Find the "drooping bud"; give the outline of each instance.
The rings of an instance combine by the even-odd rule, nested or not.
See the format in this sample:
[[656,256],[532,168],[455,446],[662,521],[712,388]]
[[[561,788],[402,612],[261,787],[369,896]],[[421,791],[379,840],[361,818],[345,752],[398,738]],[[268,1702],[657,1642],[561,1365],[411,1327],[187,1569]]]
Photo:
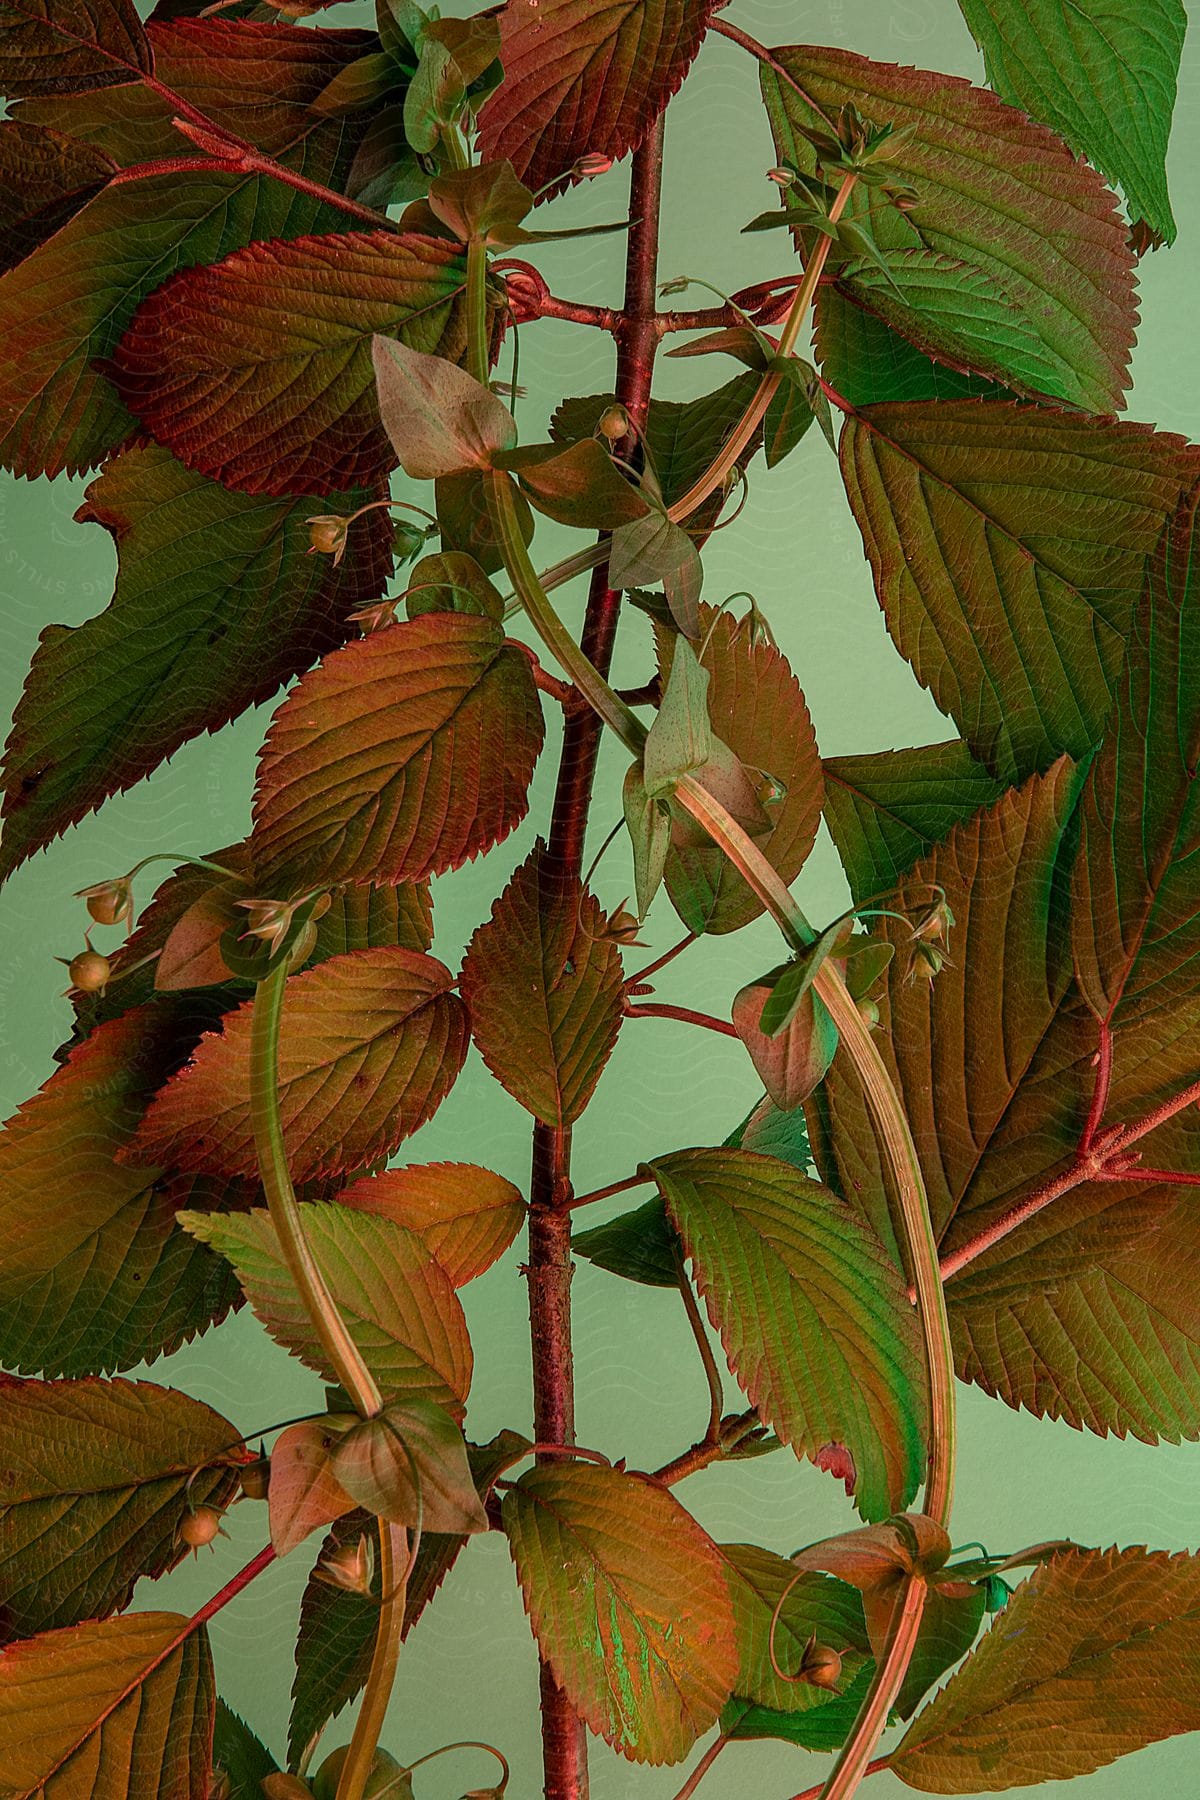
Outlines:
[[364,635],[386,628],[396,622],[396,601],[384,599],[348,614],[349,621],[360,624]]
[[636,916],[628,909],[627,904],[623,902],[608,915],[603,928],[603,935],[611,941],[628,946],[638,946],[641,941],[639,937],[640,925]]
[[270,1473],[270,1458],[260,1443],[258,1454],[254,1461],[243,1466],[239,1471],[239,1475],[242,1491],[246,1498],[254,1500],[263,1500],[268,1496]]
[[344,556],[348,539],[348,519],[338,515],[315,515],[308,518],[309,538],[309,552],[332,556],[336,567]]
[[314,1577],[344,1591],[370,1597],[372,1589],[375,1563],[373,1543],[363,1533],[355,1543],[340,1546],[318,1561],[313,1571]]
[[836,1689],[842,1673],[842,1659],[839,1653],[829,1646],[813,1641],[806,1648],[801,1668],[802,1675],[809,1684],[825,1689]]
[[939,891],[937,899],[916,916],[911,928],[912,938],[930,943],[947,941],[950,930],[954,927],[955,919],[944,894]]
[[592,179],[606,174],[613,166],[613,158],[598,152],[589,152],[578,158],[573,166],[572,175],[580,179]]
[[88,886],[77,892],[75,897],[85,899],[88,912],[94,922],[100,925],[112,926],[124,923],[132,918],[133,910],[132,885],[128,877],[122,876]]
[[216,1508],[202,1504],[185,1514],[179,1525],[179,1539],[195,1551],[206,1545],[213,1546],[216,1536],[224,1534],[221,1523],[222,1515]]
[[68,964],[68,971],[73,987],[84,993],[103,993],[111,974],[109,959],[89,947],[75,956]]
[[427,534],[425,529],[410,520],[398,520],[393,527],[393,552],[397,560],[402,563],[408,562],[419,553],[425,543]]
[[857,1008],[860,1015],[870,1030],[874,1030],[879,1026],[881,1015],[878,1003],[869,997],[864,997],[857,1002]]
[[912,943],[905,979],[910,982],[917,979],[921,979],[932,982],[949,960],[944,951],[934,944],[918,939]]
[[796,180],[795,171],[785,167],[773,167],[766,172],[768,179],[782,189],[790,188]]
[[283,942],[291,925],[296,903],[256,898],[236,900],[235,904],[249,912],[246,932],[242,935],[256,937],[267,943],[273,953]]

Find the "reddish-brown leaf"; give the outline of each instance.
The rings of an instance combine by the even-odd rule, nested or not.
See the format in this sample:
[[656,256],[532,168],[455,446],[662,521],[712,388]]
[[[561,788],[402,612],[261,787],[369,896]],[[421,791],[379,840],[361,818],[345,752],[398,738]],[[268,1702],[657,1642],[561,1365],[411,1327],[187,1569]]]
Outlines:
[[104,184],[116,166],[102,151],[62,132],[27,123],[22,119],[7,119],[0,127],[0,273],[14,266],[50,236]]
[[[292,1176],[302,1179],[361,1168],[388,1155],[432,1115],[456,1079],[467,1048],[467,1016],[443,965],[420,953],[384,947],[336,956],[289,979],[284,999],[278,1084],[286,1144]],[[204,1037],[190,1062],[153,1100],[125,1156],[197,1170],[253,1174],[257,1167],[249,1103],[252,1000],[225,1018],[223,1032]]]
[[[713,732],[740,760],[752,780],[758,783],[770,829],[755,837],[761,850],[786,883],[794,880],[809,855],[820,824],[823,799],[822,767],[806,702],[787,660],[771,642],[756,641],[750,616],[738,620],[726,611],[715,618],[712,607],[700,608],[701,665],[710,671],[708,706]],[[677,833],[666,866],[667,891],[684,924],[696,932],[722,933],[739,929],[763,912],[762,904],[722,853],[710,844],[679,841],[686,834]],[[670,666],[668,634],[659,632],[659,652],[664,678]]]
[[616,1041],[622,1017],[623,975],[619,947],[604,931],[605,919],[597,901],[577,880],[564,877],[539,844],[494,904],[490,919],[474,933],[463,967],[461,990],[470,1011],[473,1036],[489,1068],[509,1093],[545,1124],[559,1129],[572,1123],[585,1109]]
[[460,245],[416,233],[358,232],[251,245],[213,265],[190,269],[163,284],[142,304],[116,350],[113,368],[121,398],[147,431],[189,467],[242,491],[267,494],[325,493],[376,482],[394,466],[395,456],[380,423],[371,355],[372,335],[397,336],[419,351],[457,358],[464,346],[461,310],[456,303],[465,279]]
[[338,1519],[353,1509],[354,1501],[346,1494],[331,1470],[331,1453],[337,1438],[325,1420],[308,1420],[292,1425],[280,1434],[271,1450],[269,1491],[268,1496],[271,1541],[278,1554],[283,1556],[303,1542],[313,1531]]
[[498,1174],[470,1164],[440,1163],[391,1170],[359,1180],[339,1195],[340,1204],[389,1218],[421,1236],[457,1288],[483,1273],[509,1248],[524,1220],[525,1203],[518,1189]]
[[131,0],[4,0],[0,10],[0,91],[10,100],[38,94],[70,93],[132,82],[153,70],[153,54]]
[[543,722],[528,660],[491,620],[475,615],[433,612],[378,632],[337,652],[299,683],[275,716],[264,747],[255,802],[254,855],[260,879],[269,883],[290,871],[307,886],[320,881],[399,881],[452,869],[507,835],[526,814],[528,784],[543,740]]
[[499,15],[504,83],[480,113],[480,146],[487,160],[509,160],[528,187],[536,190],[551,182],[560,191],[576,159],[590,151],[618,159],[641,144],[664,106],[680,85],[699,48],[717,0],[610,0],[602,6],[591,0],[510,0]]

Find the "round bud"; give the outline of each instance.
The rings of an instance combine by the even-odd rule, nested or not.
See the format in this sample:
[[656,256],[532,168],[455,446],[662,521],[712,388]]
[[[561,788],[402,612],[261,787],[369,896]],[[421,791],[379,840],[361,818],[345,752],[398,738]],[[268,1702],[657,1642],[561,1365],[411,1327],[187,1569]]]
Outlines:
[[221,1529],[221,1513],[211,1506],[202,1505],[184,1515],[179,1527],[179,1538],[192,1549],[212,1544]]
[[629,429],[629,417],[624,407],[618,404],[608,407],[602,415],[598,423],[598,429],[601,435],[608,440],[610,444],[615,444],[625,437]]
[[881,1015],[878,1003],[869,997],[864,997],[857,1002],[857,1010],[871,1031],[879,1026]]
[[308,520],[310,549],[315,553],[333,555],[340,558],[346,548],[347,532],[347,520],[333,515],[313,516]]
[[419,553],[425,542],[426,534],[423,528],[408,520],[399,520],[393,526],[393,549],[396,559],[401,562],[407,562]]
[[[400,1792],[395,1779],[405,1768],[388,1752],[381,1748],[376,1750],[363,1792],[364,1800],[370,1800],[390,1789],[392,1795]],[[334,1750],[323,1762],[312,1782],[313,1800],[335,1800],[340,1777],[349,1749],[347,1744]]]
[[833,1648],[816,1642],[810,1646],[806,1653],[802,1667],[803,1675],[808,1683],[826,1689],[835,1689],[840,1679],[842,1668],[842,1658]]
[[246,1498],[254,1500],[262,1500],[267,1498],[269,1488],[270,1468],[270,1457],[265,1455],[261,1455],[252,1462],[242,1467],[239,1472],[240,1484]]
[[214,1765],[212,1772],[208,1791],[207,1800],[233,1800],[233,1789],[231,1777],[223,1768]]
[[121,877],[97,884],[80,892],[86,903],[89,915],[95,923],[104,926],[113,926],[121,924],[132,918],[133,898],[131,885],[127,877]]
[[111,972],[109,960],[97,951],[87,949],[74,957],[68,965],[68,972],[73,986],[79,991],[89,993],[103,991],[110,977]]

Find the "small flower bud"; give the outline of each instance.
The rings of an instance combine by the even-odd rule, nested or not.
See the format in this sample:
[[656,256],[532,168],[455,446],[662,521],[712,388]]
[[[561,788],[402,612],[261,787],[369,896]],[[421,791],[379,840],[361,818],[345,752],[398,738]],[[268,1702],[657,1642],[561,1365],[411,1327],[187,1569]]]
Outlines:
[[315,515],[308,518],[309,538],[309,552],[333,556],[335,566],[340,563],[344,555],[348,539],[348,519],[338,515]]
[[214,1764],[211,1774],[207,1797],[207,1800],[233,1800],[233,1791],[232,1781],[227,1771]]
[[270,1459],[260,1444],[259,1454],[254,1461],[243,1466],[239,1471],[240,1484],[245,1497],[254,1500],[262,1500],[267,1498],[269,1488],[270,1468]]
[[103,991],[110,977],[111,969],[108,958],[89,948],[74,957],[68,964],[68,971],[73,987],[83,993],[98,993]]
[[879,1005],[872,999],[868,997],[858,1000],[857,1005],[858,1012],[870,1030],[875,1030],[880,1022],[881,1015]]
[[268,943],[273,953],[282,943],[290,927],[296,903],[256,898],[238,900],[236,904],[250,913],[244,937],[256,937]]
[[206,1545],[213,1546],[216,1535],[223,1535],[221,1524],[222,1515],[216,1508],[206,1505],[202,1505],[185,1514],[179,1525],[179,1539],[195,1551]]
[[841,1676],[842,1659],[838,1652],[828,1646],[813,1641],[806,1649],[801,1669],[802,1674],[808,1683],[826,1689],[836,1689]]
[[787,785],[778,777],[766,771],[762,771],[755,785],[756,796],[763,805],[777,805],[786,799],[788,791]]
[[403,563],[409,561],[419,553],[427,539],[425,529],[409,520],[399,520],[393,526],[393,551],[397,560]]
[[948,961],[945,952],[933,944],[920,940],[915,940],[912,944],[906,976],[906,981],[921,979],[932,982]]
[[795,182],[795,172],[785,167],[773,167],[766,172],[768,181],[769,180],[782,189],[790,188]]
[[627,435],[630,425],[629,417],[624,407],[618,403],[606,408],[598,423],[597,432],[612,444],[616,444]]
[[396,623],[396,602],[392,600],[381,600],[358,610],[348,615],[351,622],[359,623],[365,636]]
[[370,1596],[374,1572],[374,1547],[365,1535],[360,1535],[356,1543],[340,1546],[318,1561],[313,1571],[314,1577],[347,1592]]
[[956,921],[943,893],[939,897],[919,914],[913,922],[911,930],[913,939],[928,942],[944,942]]
[[659,284],[659,295],[665,297],[684,292],[692,285],[689,277],[679,276],[667,280]]
[[636,916],[629,911],[626,904],[622,903],[606,918],[603,934],[610,941],[629,946],[637,946],[641,941],[639,937],[640,925]]
[[119,877],[95,884],[78,891],[76,897],[85,899],[89,915],[96,924],[107,926],[119,925],[131,919],[133,911],[133,896],[131,883],[128,877]]
[[603,175],[613,168],[613,158],[598,152],[589,152],[578,158],[573,166],[572,174],[579,179],[592,179]]

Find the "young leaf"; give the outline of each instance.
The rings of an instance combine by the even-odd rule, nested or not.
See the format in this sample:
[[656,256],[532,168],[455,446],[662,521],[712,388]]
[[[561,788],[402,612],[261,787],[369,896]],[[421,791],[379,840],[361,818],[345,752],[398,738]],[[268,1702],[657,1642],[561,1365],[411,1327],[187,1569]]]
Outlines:
[[636,487],[619,472],[607,450],[594,438],[585,438],[563,449],[555,444],[522,446],[496,455],[495,466],[516,472],[523,490],[538,510],[554,520],[575,527],[615,531],[651,516],[648,505]]
[[[390,526],[378,511],[355,522],[349,555],[336,568],[328,557],[310,556],[307,519],[317,502],[253,498],[235,494],[187,470],[164,450],[144,445],[115,457],[91,486],[76,518],[105,526],[118,546],[116,593],[106,611],[78,628],[51,626],[44,632],[14,718],[3,769],[5,830],[0,872],[6,873],[108,797],[135,784],[190,738],[225,724],[345,639],[347,613],[381,595],[391,569]],[[347,513],[368,497],[361,493],[338,498]]]
[[512,414],[488,388],[441,355],[429,355],[391,337],[376,335],[371,343],[380,417],[402,469],[415,480],[429,480],[492,466],[493,456],[515,444],[516,428]]
[[338,1440],[353,1422],[352,1417],[336,1420],[329,1418],[300,1421],[281,1432],[272,1449],[268,1496],[271,1542],[279,1556],[288,1554],[318,1528],[340,1518],[353,1509],[356,1503],[340,1484],[333,1467],[332,1454]]
[[472,1034],[489,1068],[507,1091],[542,1122],[558,1130],[569,1126],[585,1109],[618,1037],[623,1011],[623,975],[619,947],[605,932],[605,917],[596,900],[575,878],[565,877],[539,843],[496,902],[489,920],[474,933],[462,969],[461,992],[470,1013]]
[[463,344],[459,301],[464,271],[458,246],[444,239],[380,232],[306,237],[292,243],[255,243],[208,266],[191,268],[160,287],[141,305],[115,351],[113,370],[122,399],[144,429],[190,468],[251,494],[321,494],[374,484],[393,467],[394,457],[380,421],[372,361],[373,335],[399,335],[413,350],[457,356]]
[[[304,1207],[304,1226],[311,1248],[353,1338],[385,1398],[424,1398],[452,1408],[465,1400],[471,1377],[471,1351],[462,1309],[447,1277],[418,1237],[389,1221],[351,1212],[334,1204],[310,1203]],[[286,1268],[273,1226],[265,1209],[234,1216],[180,1214],[182,1226],[230,1260],[251,1304],[273,1337],[328,1380],[336,1378]]]
[[684,529],[656,510],[620,526],[613,534],[609,573],[614,586],[626,589],[660,582],[666,593],[671,613],[678,630],[688,638],[698,636],[700,596],[703,574],[695,542]]
[[1176,230],[1167,193],[1165,163],[1180,58],[1187,22],[1182,0],[1143,0],[1115,5],[1086,0],[1066,13],[1052,0],[1020,5],[1013,0],[959,0],[963,15],[984,55],[988,84],[1005,98],[1048,125],[1124,190],[1131,220],[1144,219],[1157,236],[1171,244]]
[[[1178,438],[1131,424],[996,402],[963,401],[868,408],[847,422],[841,441],[841,468],[891,634],[943,711],[953,716],[973,755],[997,777],[1010,782],[1047,765],[1063,751],[1082,756],[1100,735],[1148,555],[1196,470],[1196,456]],[[918,538],[911,537],[912,519],[928,522]]]
[[881,250],[911,247],[969,262],[994,279],[998,297],[1010,301],[1035,328],[1048,354],[1075,377],[1070,400],[1101,414],[1120,408],[1128,381],[1128,362],[1137,316],[1129,248],[1113,197],[1099,176],[1046,129],[992,94],[957,77],[879,63],[839,49],[789,47],[773,52],[782,69],[762,69],[763,92],[779,157],[810,173],[816,156],[802,133],[813,125],[827,132],[843,104],[853,102],[876,126],[913,127],[913,134],[888,147],[888,175],[915,190],[912,205],[881,220]]
[[745,1699],[779,1712],[809,1711],[831,1702],[829,1690],[809,1683],[781,1679],[772,1666],[771,1643],[776,1661],[788,1676],[798,1674],[812,1639],[833,1650],[842,1658],[843,1677],[838,1687],[848,1686],[869,1659],[870,1647],[865,1628],[861,1598],[852,1586],[814,1571],[798,1576],[795,1564],[765,1549],[747,1544],[726,1544],[719,1547],[729,1569],[739,1660],[735,1691]]
[[824,1703],[814,1707],[786,1712],[764,1707],[741,1696],[735,1696],[723,1710],[720,1720],[721,1731],[733,1741],[773,1739],[816,1751],[834,1752],[844,1743],[867,1695],[874,1670],[874,1663],[868,1661],[840,1695],[824,1695]]
[[601,1268],[625,1279],[649,1286],[677,1288],[683,1263],[683,1247],[678,1234],[668,1218],[661,1197],[657,1196],[641,1206],[604,1224],[572,1235],[572,1250]]
[[159,1800],[203,1800],[208,1787],[215,1698],[207,1632],[177,1613],[149,1612],[57,1630],[8,1647],[0,1658],[0,1767],[14,1800],[62,1794],[63,1800],[103,1794],[106,1800],[138,1800],[149,1792]]
[[580,8],[576,0],[543,0],[536,10],[514,0],[500,11],[500,55],[504,81],[480,116],[480,148],[487,161],[508,160],[530,190],[562,191],[578,158],[589,153],[618,159],[641,144],[657,117],[681,83],[703,39],[714,0],[621,0],[602,8]]
[[1200,896],[1196,880],[1197,763],[1200,758],[1200,677],[1196,674],[1200,640],[1200,572],[1196,539],[1198,489],[1182,507],[1153,560],[1128,647],[1125,669],[1105,740],[1090,770],[1081,801],[1082,830],[1072,892],[1072,946],[1076,974],[1086,1000],[1096,1014],[1120,1030],[1144,1024],[1162,1010],[1174,1017],[1200,993]]
[[10,118],[0,125],[0,274],[17,265],[60,227],[107,182],[116,165],[104,152],[61,131]]
[[713,1723],[730,1692],[738,1666],[731,1604],[722,1559],[715,1545],[667,1491],[644,1478],[591,1464],[558,1463],[529,1470],[503,1497],[502,1516],[530,1619],[541,1651],[576,1708],[591,1727],[630,1760],[651,1763],[677,1762]]
[[153,70],[153,55],[131,0],[3,0],[0,21],[3,48],[0,52],[0,90],[9,100],[48,94],[73,93],[136,81]]
[[1200,1558],[1113,1549],[1067,1551],[1041,1566],[1017,1590],[967,1663],[918,1716],[889,1760],[889,1767],[910,1786],[926,1792],[970,1795],[1083,1775],[1156,1741],[1200,1728],[1200,1684],[1192,1677],[1200,1654]]
[[[278,1078],[285,1144],[294,1180],[360,1169],[389,1154],[433,1114],[458,1076],[467,1048],[467,1016],[443,965],[423,954],[399,949],[371,949],[336,956],[289,979],[284,1002]],[[126,1155],[186,1169],[255,1175],[257,1163],[250,1110],[251,999],[225,1018],[222,1033],[204,1037],[187,1067],[169,1081],[151,1103]]]
[[474,1485],[462,1431],[443,1407],[414,1396],[387,1406],[379,1415],[355,1422],[333,1447],[330,1469],[356,1503],[383,1518],[443,1535],[467,1535],[488,1529],[488,1522]]
[[[782,1027],[771,1036],[763,1028],[764,1008],[772,999],[773,985],[769,978],[743,986],[733,1001],[732,1021],[771,1100],[780,1110],[789,1111],[802,1105],[824,1077],[838,1048],[838,1031],[822,1001],[809,988],[804,991]],[[774,973],[786,977],[789,965]]]
[[477,615],[437,612],[393,626],[335,653],[298,685],[273,720],[262,755],[255,801],[254,856],[261,879],[268,882],[291,870],[302,883],[410,879],[456,867],[506,836],[526,816],[528,786],[545,731],[528,659],[494,621]]
[[526,1209],[523,1197],[513,1184],[489,1170],[468,1164],[440,1163],[388,1170],[356,1182],[337,1196],[341,1205],[391,1219],[421,1237],[457,1289],[486,1271],[506,1252],[523,1224]]
[[827,1443],[845,1444],[855,1461],[855,1503],[866,1518],[882,1518],[908,1503],[922,1478],[927,1398],[918,1328],[900,1271],[859,1218],[827,1189],[771,1158],[733,1149],[680,1151],[650,1163],[734,1371],[764,1419],[797,1454],[813,1458]]
[[631,841],[635,893],[638,919],[644,919],[664,877],[671,840],[672,823],[668,802],[648,792],[640,763],[636,762],[627,769],[622,792],[623,816]]
[[0,1276],[0,1362],[20,1372],[73,1376],[122,1369],[171,1351],[225,1315],[237,1301],[237,1286],[219,1260],[175,1227],[175,1210],[181,1203],[213,1204],[223,1196],[211,1183],[165,1181],[159,1169],[125,1168],[114,1157],[129,1141],[161,1071],[179,1058],[172,1019],[145,1007],[96,1029],[9,1122],[0,1138],[0,1235],[5,1247]]
[[948,835],[953,827],[999,799],[1005,787],[975,761],[965,743],[958,739],[929,746],[824,759],[824,813],[855,903],[892,890],[920,856]]
[[404,597],[406,615],[412,619],[429,612],[464,612],[488,617],[498,623],[504,619],[504,600],[502,594],[474,558],[461,552],[444,551],[422,557],[410,571]]
[[236,1491],[236,1462],[245,1459],[235,1426],[183,1393],[142,1382],[85,1380],[43,1383],[0,1377],[0,1464],[6,1473],[0,1501],[0,1639],[19,1637],[124,1610],[141,1576],[158,1577],[187,1553],[177,1531],[187,1508],[207,1504],[223,1509]]
[[642,770],[646,792],[655,798],[668,796],[681,775],[698,771],[708,763],[714,751],[707,699],[711,676],[701,665],[687,638],[676,639],[675,651],[661,701],[644,746]]
[[[821,764],[806,702],[786,659],[773,645],[756,636],[752,616],[739,619],[700,608],[701,666],[709,672],[708,712],[713,732],[736,756],[752,779],[760,782],[767,829],[754,833],[758,846],[785,882],[791,883],[800,872],[815,842],[822,806]],[[667,890],[683,922],[692,930],[718,934],[742,928],[762,912],[762,904],[721,852],[709,843],[684,842],[677,832],[666,866]],[[668,667],[670,646],[662,633],[657,635],[660,667]]]

